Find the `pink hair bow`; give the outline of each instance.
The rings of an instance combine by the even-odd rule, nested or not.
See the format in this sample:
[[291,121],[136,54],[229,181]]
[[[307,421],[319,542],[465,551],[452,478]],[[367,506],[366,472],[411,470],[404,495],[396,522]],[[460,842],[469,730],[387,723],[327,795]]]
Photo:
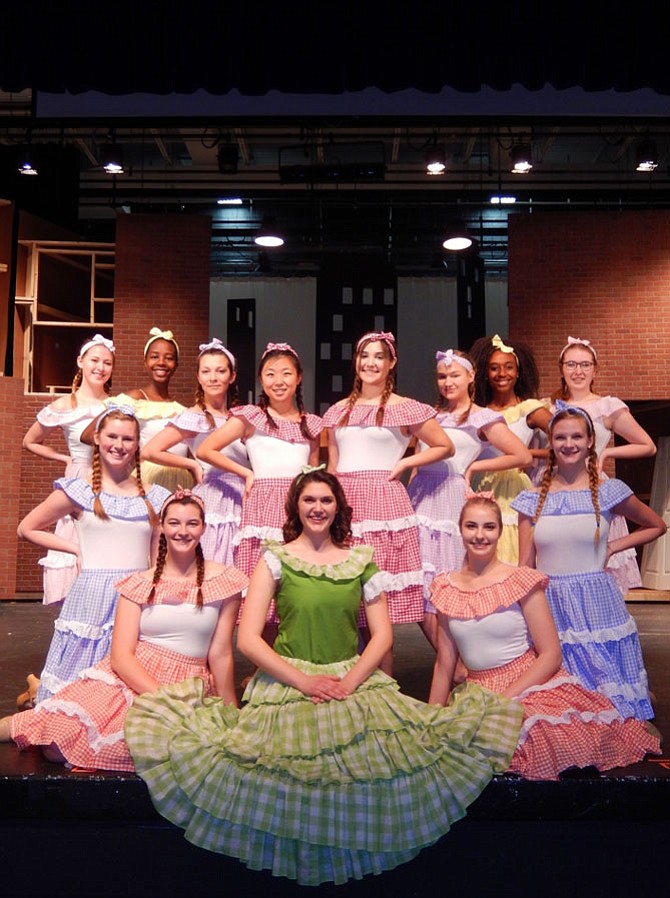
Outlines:
[[369,342],[380,341],[385,343],[389,348],[389,349],[394,360],[397,356],[394,333],[390,332],[371,332],[362,336],[358,341],[356,345],[357,351],[364,342]]
[[273,343],[275,342],[269,342],[266,346],[261,358],[264,358],[269,352],[276,351],[286,352],[291,354],[298,358],[298,354],[291,345],[285,342]]

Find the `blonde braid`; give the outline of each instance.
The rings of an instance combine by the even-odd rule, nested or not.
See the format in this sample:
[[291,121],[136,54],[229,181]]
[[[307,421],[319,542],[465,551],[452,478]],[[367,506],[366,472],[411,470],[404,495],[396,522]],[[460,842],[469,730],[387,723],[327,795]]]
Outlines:
[[94,502],[93,506],[94,514],[99,518],[103,520],[110,520],[103,507],[100,497],[102,482],[102,473],[99,445],[95,443],[93,449],[91,472],[92,489],[94,494]]
[[80,387],[82,383],[83,377],[82,369],[78,368],[75,374],[72,382],[70,399],[72,408],[77,407],[77,403],[76,390]]
[[167,555],[167,541],[165,535],[161,533],[159,540],[156,562],[152,583],[152,587],[146,603],[152,603],[155,597],[155,593],[156,587],[161,578],[164,568]]
[[202,586],[205,576],[205,561],[203,552],[200,542],[196,546],[196,556],[197,572],[196,581],[198,589],[196,603],[197,607],[202,607],[204,603],[202,592]]
[[598,545],[600,538],[600,524],[601,518],[599,502],[599,489],[600,481],[597,463],[597,457],[593,443],[589,450],[587,462],[587,468],[589,476],[589,482],[596,520],[596,528],[594,538],[595,545]]
[[555,455],[553,449],[550,448],[546,467],[544,471],[540,487],[538,502],[532,523],[535,525],[542,511],[551,483],[553,475],[553,470],[555,463]]
[[200,383],[198,383],[195,392],[195,403],[202,411],[211,429],[215,429],[216,425],[215,421],[210,411],[206,407],[204,393],[204,391]]
[[386,405],[390,396],[392,395],[395,385],[395,377],[392,369],[388,374],[377,412],[375,422],[376,426],[382,426]]
[[348,424],[351,412],[360,396],[362,386],[362,382],[359,376],[357,374],[354,381],[353,388],[348,398],[346,409],[338,423],[337,426],[347,426]]
[[156,526],[159,522],[159,518],[154,509],[151,503],[147,498],[141,475],[140,450],[139,444],[138,444],[135,455],[135,459],[134,463],[135,467],[135,472],[139,493],[146,505],[148,512],[149,521],[152,526]]

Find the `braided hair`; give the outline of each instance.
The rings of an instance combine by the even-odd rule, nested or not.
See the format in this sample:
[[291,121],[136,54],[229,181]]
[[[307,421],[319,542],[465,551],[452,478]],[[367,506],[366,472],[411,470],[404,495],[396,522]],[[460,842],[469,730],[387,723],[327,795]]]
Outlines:
[[[589,478],[589,485],[596,521],[596,527],[594,541],[597,546],[600,538],[600,526],[601,516],[599,502],[599,487],[600,483],[595,446],[595,433],[593,423],[587,412],[571,408],[567,408],[555,414],[550,423],[549,430],[549,437],[550,441],[555,424],[563,420],[580,419],[584,421],[588,436],[591,441],[587,456],[587,470]],[[554,474],[556,459],[553,447],[550,447],[548,461],[540,485],[537,507],[532,522],[534,526],[540,517]]]
[[[167,541],[165,536],[162,532],[159,538],[158,549],[151,589],[147,601],[150,605],[154,600],[156,588],[162,576],[167,558]],[[196,578],[197,592],[196,607],[202,607],[204,603],[202,592],[202,586],[205,576],[205,561],[203,552],[200,542],[195,547],[196,559]],[[193,505],[197,510],[204,524],[204,514],[200,505],[189,496],[181,496],[168,499],[161,510],[160,523],[164,522],[169,508],[173,505]]]
[[[150,525],[155,526],[158,522],[158,517],[151,503],[148,499],[141,477],[139,435],[139,423],[134,415],[129,415],[117,409],[113,409],[102,416],[98,423],[96,432],[101,432],[105,427],[108,420],[133,421],[136,427],[136,433],[137,445],[133,462],[134,472],[138,487],[139,494],[146,504]],[[100,497],[102,490],[102,468],[99,445],[94,441],[91,471],[91,483],[94,496],[93,511],[98,518],[109,521],[109,517],[105,511]]]
[[[386,406],[395,389],[397,364],[389,370],[376,414],[375,421],[376,426],[382,426]],[[347,426],[353,409],[361,395],[362,383],[360,376],[355,372],[353,388],[347,399],[346,407],[337,425],[338,427]],[[372,342],[379,342],[385,356],[389,361],[393,362],[394,358],[386,341],[380,340],[378,335],[372,334],[369,338],[360,340],[357,345],[354,360],[354,371],[364,349]]]
[[[475,384],[472,380],[468,385],[468,389],[469,405],[457,421],[457,425],[460,426],[466,422],[471,412],[474,403],[475,391]],[[438,390],[438,397],[434,407],[437,412],[445,410],[448,404],[446,399]],[[456,349],[452,350],[453,355],[465,359],[473,366],[473,369],[476,373],[476,369],[473,359],[466,353],[460,350]],[[464,365],[462,370],[466,371]],[[444,364],[442,361],[438,364]]]
[[[300,415],[300,430],[306,441],[313,441],[316,437],[310,433],[307,423],[307,413],[305,409],[302,388],[302,375],[303,371],[299,357],[295,351],[283,348],[270,350],[262,356],[258,369],[257,375],[260,382],[263,370],[268,363],[282,357],[289,359],[297,372],[299,378],[299,382],[295,390],[294,399],[297,409]],[[278,424],[269,411],[270,402],[266,392],[262,389],[257,400],[257,405],[264,413],[271,429],[278,429]]]

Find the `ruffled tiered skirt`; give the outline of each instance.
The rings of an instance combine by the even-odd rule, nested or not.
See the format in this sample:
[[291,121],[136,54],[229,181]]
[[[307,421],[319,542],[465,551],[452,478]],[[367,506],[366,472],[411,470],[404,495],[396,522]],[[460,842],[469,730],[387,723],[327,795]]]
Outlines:
[[[518,698],[524,709],[524,720],[518,745],[509,768],[512,772],[533,780],[556,780],[561,772],[573,767],[582,768],[593,766],[602,771],[635,763],[648,753],[661,754],[659,739],[639,720],[622,718],[611,702],[599,694],[586,689],[562,668],[546,683],[526,689]],[[532,649],[503,667],[477,671],[469,670],[468,681],[501,693],[534,662],[536,655]]]
[[193,492],[204,501],[206,512],[205,519],[206,527],[201,540],[204,557],[221,564],[232,565],[234,561],[234,540],[239,528],[244,484],[240,477],[232,473],[215,470],[207,473],[202,483],[194,487]]
[[[427,705],[399,693],[396,682],[377,670],[347,700],[315,704],[302,693],[258,672],[244,695],[249,704],[239,711],[217,699],[203,698],[201,681],[192,680],[138,698],[126,717],[126,739],[138,772],[148,785],[155,806],[163,816],[184,829],[186,838],[202,848],[236,857],[252,869],[266,869],[304,884],[338,883],[395,868],[441,837],[481,792],[494,774],[507,768],[518,739],[522,708],[476,686],[460,687],[448,708]],[[286,659],[305,672],[344,676],[355,660],[325,665]]]
[[[353,511],[352,518],[353,545],[372,545],[375,551],[374,561],[387,576],[386,596],[391,623],[396,624],[422,621],[424,617],[422,565],[416,517],[406,489],[400,481],[387,479],[390,472],[378,470],[363,470],[350,473],[337,473],[347,500]],[[363,617],[358,623],[365,623]]]
[[654,713],[649,696],[648,681],[636,624],[627,609],[621,592],[611,575],[602,570],[565,575],[551,575],[547,591],[547,597],[558,631],[563,653],[564,666],[589,689],[599,692],[611,701],[624,718],[635,717],[642,720],[653,719]]
[[[136,695],[113,671],[108,655],[98,665],[82,672],[78,679],[32,710],[13,715],[11,725],[12,738],[21,750],[36,745],[46,746],[55,745],[69,764],[77,767],[118,771],[132,771],[134,766],[124,740],[124,724],[127,711]],[[148,674],[163,684],[175,683],[191,677],[201,677],[205,689],[209,692],[210,681],[205,658],[194,658],[140,641],[136,650],[136,657]]]
[[110,652],[112,631],[118,598],[115,584],[134,570],[133,569],[85,569],[79,574],[63,604],[60,614],[54,624],[54,632],[41,675],[37,698],[38,703],[50,697],[76,678],[81,671],[100,662]]
[[465,551],[458,524],[460,513],[465,501],[465,478],[460,475],[445,475],[441,470],[419,469],[407,488],[417,518],[421,559],[424,575],[424,593],[426,610],[435,614],[435,610],[429,599],[431,582],[439,572],[461,570],[465,557]]

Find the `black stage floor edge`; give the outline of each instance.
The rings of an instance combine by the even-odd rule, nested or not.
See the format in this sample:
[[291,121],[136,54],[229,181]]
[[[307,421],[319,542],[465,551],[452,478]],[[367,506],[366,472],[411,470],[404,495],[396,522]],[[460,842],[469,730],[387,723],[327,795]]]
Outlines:
[[[227,896],[231,898],[293,896],[423,896],[456,895],[460,898],[536,894],[541,898],[656,896],[670,894],[666,854],[670,840],[670,757],[652,758],[630,767],[601,774],[594,770],[565,773],[559,782],[530,782],[508,775],[496,777],[458,823],[435,845],[424,849],[415,860],[387,873],[338,886],[328,884],[308,889],[264,872],[251,871],[238,861],[190,846],[180,830],[156,814],[144,784],[136,775],[72,771],[45,761],[38,749],[20,753],[13,744],[0,745],[0,896],[113,896],[117,898]],[[635,612],[652,684],[659,700],[656,723],[663,733],[668,716],[666,680],[670,605]],[[400,637],[396,652],[399,682],[405,691],[423,698],[432,658],[415,629]],[[46,620],[45,609],[15,611],[0,607],[0,637],[11,655],[14,644],[5,637],[19,634],[24,626],[36,640],[36,625],[26,619]],[[15,681],[19,687],[26,668],[13,662]]]

